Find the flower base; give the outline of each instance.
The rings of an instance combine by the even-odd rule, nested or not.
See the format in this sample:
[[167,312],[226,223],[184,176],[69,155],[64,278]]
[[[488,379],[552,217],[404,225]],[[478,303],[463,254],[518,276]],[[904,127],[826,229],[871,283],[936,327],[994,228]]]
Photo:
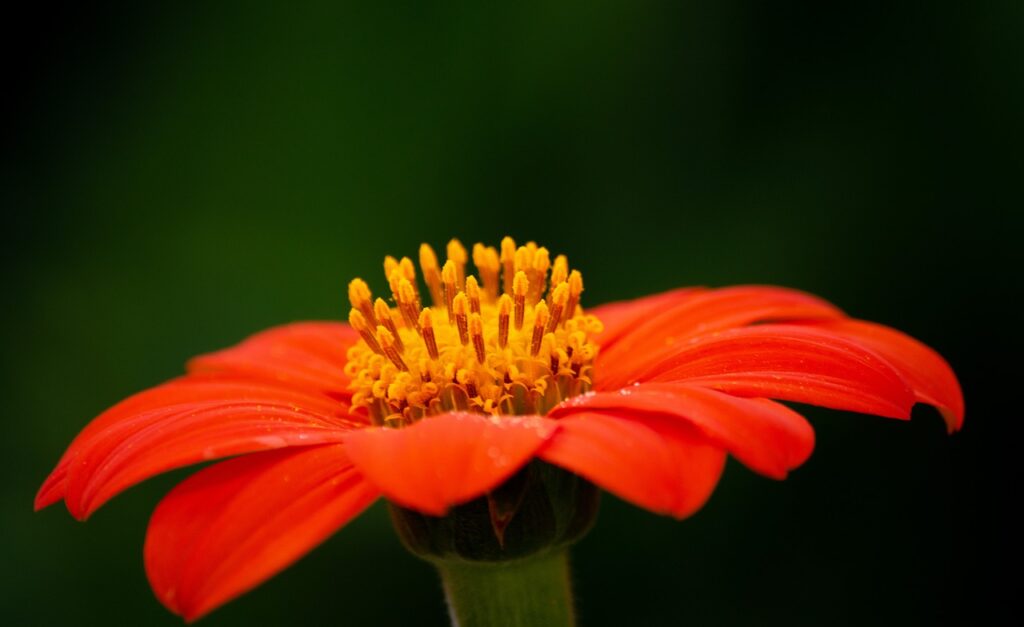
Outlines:
[[497,488],[482,497],[454,507],[443,517],[430,516],[391,504],[390,509],[394,526],[404,544],[410,551],[435,565],[441,575],[453,625],[458,627],[519,626],[566,626],[575,624],[567,560],[567,549],[590,529],[597,515],[600,491],[589,481],[555,466],[536,460],[525,466]]
[[496,489],[479,498],[454,507],[443,517],[430,516],[391,503],[390,509],[394,527],[406,548],[415,554],[433,563],[456,562],[486,562],[497,563],[530,559],[537,556],[566,548],[584,536],[595,523],[601,493],[592,483],[574,474],[542,461],[533,460]]

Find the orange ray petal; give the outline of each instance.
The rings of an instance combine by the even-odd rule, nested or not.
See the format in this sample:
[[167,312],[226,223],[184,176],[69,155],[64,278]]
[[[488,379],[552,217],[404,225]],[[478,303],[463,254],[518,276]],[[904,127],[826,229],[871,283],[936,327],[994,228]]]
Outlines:
[[663,359],[681,342],[694,337],[758,323],[787,321],[835,319],[845,317],[840,310],[823,300],[801,291],[769,286],[737,286],[704,291],[671,301],[657,301],[648,306],[621,337],[612,345],[601,344],[597,368],[602,369],[624,363],[637,363],[636,357],[653,362]]
[[348,389],[349,378],[344,371],[347,350],[360,336],[346,324],[330,322],[301,322],[271,328],[251,336],[233,347],[194,358],[188,362],[188,372],[212,372],[227,373],[274,382],[292,387],[300,387],[346,399],[350,397]]
[[202,470],[174,488],[156,508],[150,521],[144,548],[145,568],[155,594],[164,605],[190,622],[254,587],[294,562],[359,514],[380,495],[353,468],[340,444],[259,453],[229,460]]
[[374,428],[351,432],[344,439],[349,455],[356,467],[392,501],[430,515],[443,515],[450,506],[470,500],[487,492],[516,472],[553,433],[557,425],[555,421],[537,416],[509,416],[497,418],[471,413],[450,413],[426,418],[409,427],[398,429]]
[[76,518],[83,519],[119,492],[155,474],[197,462],[254,451],[338,441],[347,430],[363,426],[349,415],[347,404],[327,397],[268,383],[217,375],[206,374],[186,376],[132,396],[97,417],[73,442],[38,494],[35,505],[38,509],[64,498],[69,510]]
[[914,392],[900,373],[877,353],[848,338],[827,330],[797,325],[759,325],[753,327],[734,329],[676,344],[669,356],[653,363],[636,356],[636,363],[612,369],[597,370],[595,388],[601,390],[618,389],[636,381],[685,382],[715,389],[739,396],[757,396],[812,404],[832,408],[906,419],[915,400]]
[[679,519],[687,517],[702,507],[716,486],[725,462],[725,451],[702,436],[692,427],[677,420],[656,416],[635,416],[628,420],[598,412],[571,414],[559,421],[559,431],[537,455],[541,458],[578,474],[625,500],[656,513],[669,514]]
[[681,288],[630,300],[618,301],[588,308],[586,312],[600,318],[605,330],[594,339],[605,349],[609,349],[622,337],[632,331],[635,326],[656,312],[669,309],[706,289],[701,287]]
[[964,416],[964,401],[960,385],[951,367],[936,351],[908,335],[886,326],[861,320],[847,319],[814,324],[814,328],[825,329],[852,339],[876,352],[897,368],[911,385],[918,401],[935,406],[943,416],[951,433],[962,427]]
[[814,446],[814,432],[809,423],[798,413],[778,403],[765,399],[740,398],[711,389],[679,383],[644,383],[614,392],[604,392],[580,396],[567,400],[551,412],[552,417],[570,416],[576,412],[598,411],[626,419],[638,416],[658,415],[684,421],[694,427],[711,441],[725,449],[752,470],[777,479],[785,478],[788,471],[801,465],[810,455]]

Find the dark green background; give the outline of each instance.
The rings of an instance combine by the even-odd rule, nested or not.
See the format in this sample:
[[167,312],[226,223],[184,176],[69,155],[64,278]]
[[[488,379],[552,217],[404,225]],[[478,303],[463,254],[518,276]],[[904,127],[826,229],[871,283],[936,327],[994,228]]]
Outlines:
[[[811,409],[819,440],[814,457],[785,483],[764,479],[731,462],[708,507],[684,523],[661,518],[606,496],[598,526],[574,552],[575,580],[583,625],[929,625],[981,621],[1015,588],[992,569],[1017,548],[1018,525],[1008,506],[1016,497],[1013,386],[998,383],[1008,366],[1019,374],[1020,308],[1007,298],[1019,288],[1024,122],[1024,3],[740,2],[676,3],[555,1],[509,5],[316,6],[272,11],[259,2],[201,9],[44,9],[8,20],[2,186],[4,216],[1,392],[3,401],[0,617],[15,625],[181,624],[152,598],[142,570],[141,546],[148,513],[185,471],[158,478],[119,497],[83,526],[57,507],[31,514],[33,493],[75,433],[95,414],[126,395],[180,373],[183,361],[277,323],[344,316],[346,281],[363,274],[379,289],[381,256],[413,254],[419,241],[536,239],[584,270],[589,305],[690,284],[774,283],[802,288],[830,298],[852,314],[899,327],[936,347],[954,364],[965,386],[969,414],[964,432],[948,438],[936,413],[922,408],[909,423]],[[281,576],[203,620],[202,625],[444,625],[439,583],[428,567],[403,552],[378,506]]]

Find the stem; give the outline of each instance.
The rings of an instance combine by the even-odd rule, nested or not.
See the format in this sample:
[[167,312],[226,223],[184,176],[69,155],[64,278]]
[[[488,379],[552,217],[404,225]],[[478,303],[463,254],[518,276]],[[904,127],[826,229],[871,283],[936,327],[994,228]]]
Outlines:
[[575,623],[567,556],[567,552],[560,551],[521,561],[481,563],[463,562],[436,562],[441,574],[453,627],[572,627]]

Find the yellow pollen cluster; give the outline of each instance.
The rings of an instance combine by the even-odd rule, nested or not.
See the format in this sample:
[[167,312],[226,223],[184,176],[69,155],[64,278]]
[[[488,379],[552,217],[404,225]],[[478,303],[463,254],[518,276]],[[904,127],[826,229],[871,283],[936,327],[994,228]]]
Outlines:
[[349,349],[346,371],[352,380],[353,409],[366,408],[375,424],[400,428],[426,416],[456,410],[495,414],[542,414],[561,401],[589,390],[597,347],[592,338],[603,329],[599,319],[583,313],[579,303],[584,284],[579,270],[571,270],[564,254],[551,260],[548,250],[531,242],[519,247],[507,236],[499,249],[476,244],[471,255],[479,277],[466,275],[467,251],[456,238],[448,243],[443,267],[433,249],[425,243],[419,249],[419,264],[431,306],[425,307],[412,260],[385,257],[384,266],[392,301],[373,297],[366,282],[358,278],[349,283],[350,324],[363,338]]

